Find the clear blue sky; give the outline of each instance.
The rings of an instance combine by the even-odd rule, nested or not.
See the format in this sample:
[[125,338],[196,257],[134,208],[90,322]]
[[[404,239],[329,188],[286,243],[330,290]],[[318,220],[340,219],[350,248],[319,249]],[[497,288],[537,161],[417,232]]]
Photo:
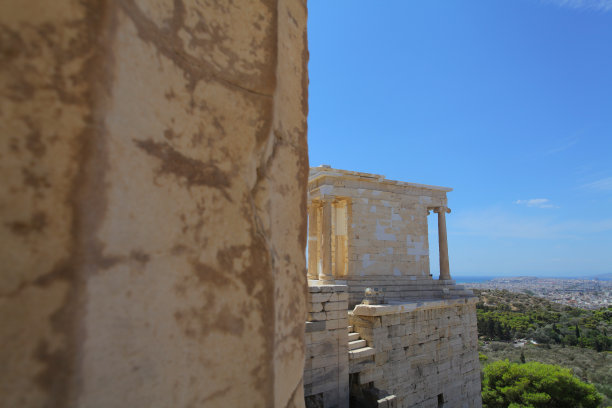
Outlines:
[[[328,164],[338,168],[383,174],[392,179],[452,187],[448,202],[453,212],[447,217],[452,275],[500,275],[585,276],[612,272],[612,0],[510,0],[382,1],[309,0],[309,152],[311,165]],[[438,267],[434,260],[431,271],[436,273]],[[431,241],[438,242],[430,227]],[[437,257],[435,246],[432,261]]]

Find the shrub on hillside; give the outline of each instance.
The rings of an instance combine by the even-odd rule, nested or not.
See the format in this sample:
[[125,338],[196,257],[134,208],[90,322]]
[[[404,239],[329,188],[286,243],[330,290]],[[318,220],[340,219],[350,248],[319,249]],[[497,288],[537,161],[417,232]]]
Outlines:
[[482,393],[483,407],[488,408],[533,408],[558,407],[597,408],[602,400],[602,396],[598,393],[593,385],[582,382],[571,374],[570,370],[558,366],[532,362],[524,364],[517,364],[504,360],[490,364],[484,368],[483,389]]

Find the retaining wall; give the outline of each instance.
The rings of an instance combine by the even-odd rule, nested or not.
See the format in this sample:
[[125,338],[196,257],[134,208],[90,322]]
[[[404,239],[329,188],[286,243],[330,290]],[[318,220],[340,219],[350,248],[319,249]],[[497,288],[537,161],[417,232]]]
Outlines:
[[481,407],[480,382],[480,368],[478,359],[475,297],[443,299],[386,305],[357,305],[349,317],[349,322],[370,347],[375,348],[376,354],[361,361],[351,359],[350,372],[358,372],[358,382],[365,387],[374,387],[396,396],[397,407]]
[[306,346],[304,380],[304,392],[307,406],[348,408],[349,400],[348,339],[348,289],[346,285],[310,285],[308,297],[308,320],[306,324],[305,342]]

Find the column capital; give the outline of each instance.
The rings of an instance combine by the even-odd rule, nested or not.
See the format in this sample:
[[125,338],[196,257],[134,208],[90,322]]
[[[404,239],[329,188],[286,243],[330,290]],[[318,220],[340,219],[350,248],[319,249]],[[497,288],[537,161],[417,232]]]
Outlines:
[[308,208],[319,208],[322,204],[320,200],[318,199],[314,199],[310,201],[309,202],[307,205]]
[[451,213],[451,209],[445,206],[441,206],[437,207],[429,208],[428,211],[432,209],[434,213]]

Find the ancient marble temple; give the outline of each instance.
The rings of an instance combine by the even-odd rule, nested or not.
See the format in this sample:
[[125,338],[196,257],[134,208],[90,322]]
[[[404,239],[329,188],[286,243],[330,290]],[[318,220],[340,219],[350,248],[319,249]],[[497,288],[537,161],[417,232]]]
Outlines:
[[[380,288],[387,300],[410,298],[443,297],[460,290],[450,278],[448,251],[445,217],[449,211],[446,194],[451,188],[389,180],[380,175],[333,169],[325,165],[310,169],[309,197],[308,279],[326,282],[337,280],[346,281],[351,295],[351,305],[361,302],[364,289],[369,286]],[[438,217],[440,272],[440,280],[433,280],[430,273],[427,217],[432,210]]]
[[[305,394],[307,406],[346,407],[351,402],[383,407],[480,407],[480,373],[477,352],[475,298],[471,292],[456,284],[450,274],[445,216],[450,212],[446,195],[451,188],[388,180],[383,176],[320,166],[310,169],[308,189],[308,245],[309,317],[306,326]],[[436,213],[438,224],[440,271],[439,279],[433,279],[430,272],[427,216]]]

